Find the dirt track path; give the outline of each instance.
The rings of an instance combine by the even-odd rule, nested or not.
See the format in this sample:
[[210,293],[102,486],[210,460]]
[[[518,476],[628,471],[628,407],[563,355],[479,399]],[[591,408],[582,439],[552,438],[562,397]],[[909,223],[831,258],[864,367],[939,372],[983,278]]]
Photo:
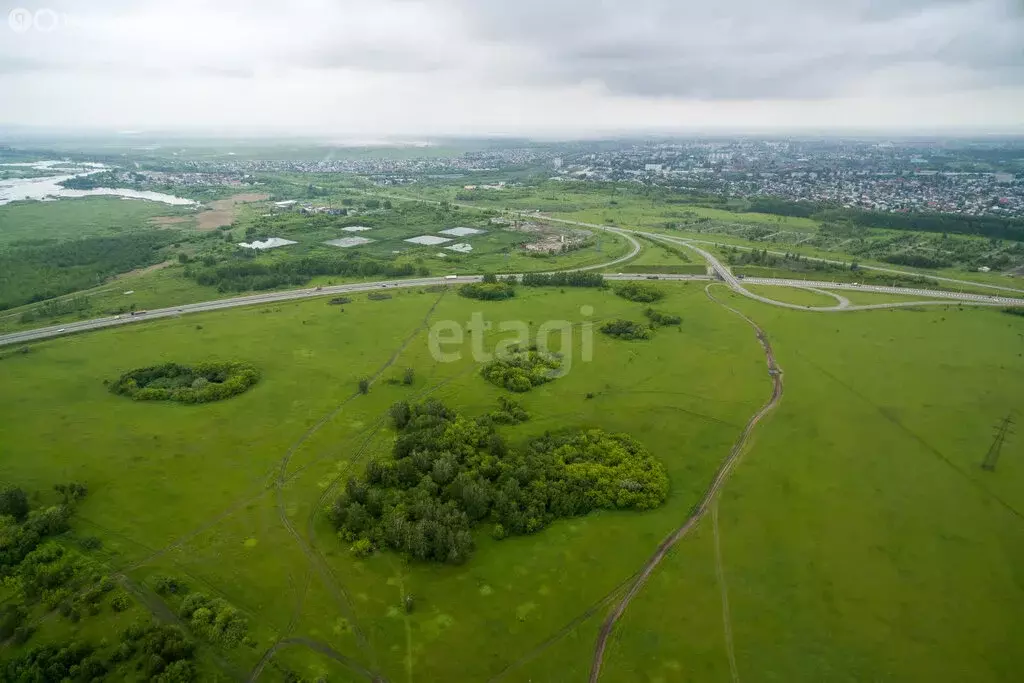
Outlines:
[[738,667],[736,662],[731,617],[728,598],[728,592],[722,557],[719,524],[719,503],[717,499],[712,506],[712,514],[716,572],[721,597],[723,617],[723,626],[726,648],[730,669],[731,683],[739,683]]
[[773,350],[763,330],[751,319],[739,311],[721,302],[710,293],[710,285],[704,290],[710,299],[742,318],[754,328],[757,338],[764,350],[769,371],[772,377],[773,387],[771,397],[748,422],[725,460],[720,466],[711,484],[683,524],[659,545],[628,590],[615,606],[601,627],[594,651],[589,679],[589,683],[598,683],[606,647],[616,624],[634,597],[640,592],[655,569],[673,546],[693,529],[708,511],[742,455],[750,434],[760,421],[777,405],[783,394],[782,373],[776,362]]

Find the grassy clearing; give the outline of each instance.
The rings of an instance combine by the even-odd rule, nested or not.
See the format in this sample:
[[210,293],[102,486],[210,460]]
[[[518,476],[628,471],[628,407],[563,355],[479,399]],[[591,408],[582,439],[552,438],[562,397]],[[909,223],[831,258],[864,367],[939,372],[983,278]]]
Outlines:
[[[846,298],[854,305],[865,305],[907,302],[929,300],[929,298],[920,296],[876,293],[866,291],[844,290],[834,290],[837,294]],[[950,305],[956,305],[956,301],[950,301]]]
[[744,287],[753,293],[778,301],[811,307],[831,307],[838,304],[838,300],[832,297],[808,290],[792,287],[761,285],[744,285]]
[[[564,681],[584,678],[603,609],[563,632],[638,568],[662,539],[684,519],[743,426],[770,391],[763,356],[747,323],[707,300],[699,284],[658,284],[669,294],[656,308],[683,317],[682,330],[660,328],[649,341],[622,342],[594,333],[593,363],[581,363],[581,327],[575,329],[571,372],[519,397],[533,419],[501,431],[516,445],[551,428],[591,426],[633,434],[668,467],[672,489],[664,507],[646,513],[603,513],[557,522],[539,534],[496,541],[480,533],[473,558],[464,566],[412,565],[389,553],[357,560],[336,537],[322,510],[337,485],[369,458],[389,453],[394,433],[382,418],[391,402],[430,395],[472,416],[491,411],[504,391],[480,378],[470,349],[479,340],[485,350],[509,335],[496,329],[444,350],[463,353],[454,363],[431,358],[422,319],[465,321],[476,311],[492,322],[521,320],[535,330],[546,320],[642,319],[644,306],[596,290],[523,289],[511,301],[479,302],[448,294],[396,290],[387,302],[358,295],[343,310],[316,300],[198,315],[42,343],[0,362],[8,391],[0,392],[0,435],[15,457],[0,461],[0,479],[43,491],[56,480],[80,480],[91,486],[72,531],[101,536],[110,564],[142,583],[157,573],[178,575],[205,592],[223,597],[246,613],[257,647],[214,652],[244,672],[281,636],[313,637],[393,680],[486,680],[506,670],[508,681]],[[1013,569],[1024,564],[1024,528],[1014,510],[1024,509],[1024,469],[1008,450],[994,475],[978,468],[996,420],[1024,405],[1023,320],[988,310],[878,311],[827,316],[783,310],[734,296],[717,286],[717,294],[764,326],[785,369],[786,393],[778,410],[761,425],[721,500],[720,538],[739,672],[743,680],[860,680],[1011,681],[1024,663],[1005,638],[1024,627],[1024,590]],[[710,516],[669,555],[619,625],[607,655],[603,681],[728,679]],[[262,381],[240,397],[204,406],[134,403],[109,394],[101,381],[127,369],[169,360],[187,363],[211,358],[244,359],[260,368]],[[285,666],[309,678],[324,674],[357,680],[311,650],[294,647],[264,673],[279,681]],[[96,617],[75,627],[58,618],[46,623],[36,639],[101,633],[115,625]],[[356,395],[357,381],[380,374],[367,395]],[[405,366],[416,369],[412,387],[400,384]],[[416,597],[411,615],[401,608],[406,593]],[[214,677],[218,664],[208,657],[203,674]]]
[[[1024,360],[1019,353],[1024,326],[993,311],[886,311],[820,316],[769,307],[718,291],[767,330],[785,373],[786,392],[778,411],[765,423],[723,494],[719,529],[739,673],[742,680],[857,681],[869,680],[1012,681],[1021,664],[1019,651],[993,646],[1022,625],[1024,594],[1016,570],[1024,554],[1023,497],[1024,466],[1004,458],[996,473],[985,473],[978,465],[991,440],[993,424],[1008,411],[1024,407],[1019,387],[1024,375]],[[729,680],[710,517],[703,521],[696,536],[677,549],[624,618],[606,681],[662,676],[667,680]],[[677,674],[664,673],[673,660],[682,668]],[[658,638],[674,628],[675,638]]]

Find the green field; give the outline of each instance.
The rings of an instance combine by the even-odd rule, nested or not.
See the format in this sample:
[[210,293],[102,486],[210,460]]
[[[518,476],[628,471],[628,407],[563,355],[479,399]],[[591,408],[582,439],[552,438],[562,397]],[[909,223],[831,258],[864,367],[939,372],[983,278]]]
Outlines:
[[[640,567],[662,539],[685,519],[746,422],[771,391],[763,354],[748,323],[706,298],[703,284],[656,284],[668,294],[655,308],[684,318],[681,328],[659,328],[650,341],[624,342],[594,332],[593,362],[582,362],[583,322],[619,318],[642,321],[644,307],[601,290],[522,289],[508,302],[478,302],[440,291],[393,290],[391,300],[373,301],[361,294],[343,308],[314,300],[190,316],[44,342],[0,360],[0,441],[12,458],[0,459],[0,481],[18,483],[43,502],[54,500],[53,483],[74,480],[89,485],[63,544],[94,534],[103,545],[91,555],[111,573],[123,573],[142,595],[126,613],[102,612],[75,623],[37,608],[38,630],[26,646],[75,638],[97,641],[147,613],[142,603],[180,608],[180,597],[160,598],[151,592],[157,574],[179,577],[193,589],[228,600],[247,618],[253,645],[200,646],[200,680],[244,678],[273,644],[286,637],[312,639],[393,681],[584,681],[607,596]],[[826,314],[781,309],[742,298],[715,284],[716,296],[755,319],[767,332],[786,377],[782,403],[759,427],[719,503],[717,534],[711,514],[671,551],[615,629],[601,681],[728,681],[720,583],[725,578],[737,671],[744,681],[1012,681],[1024,663],[1011,638],[1024,624],[1024,586],[1014,569],[1024,564],[1024,470],[1010,443],[996,473],[978,468],[998,419],[1024,408],[1023,320],[992,310],[900,310]],[[603,512],[557,522],[536,534],[494,541],[481,526],[474,555],[462,566],[422,564],[386,552],[358,559],[336,535],[323,514],[339,484],[371,458],[387,458],[394,438],[385,413],[394,401],[433,397],[470,416],[486,414],[506,392],[481,379],[467,338],[457,362],[439,363],[429,353],[426,327],[441,320],[466,321],[476,311],[492,322],[521,320],[535,330],[548,319],[575,323],[569,374],[517,397],[533,417],[522,425],[499,428],[514,446],[548,430],[587,426],[634,435],[667,467],[672,485],[666,504],[648,512]],[[203,406],[137,402],[109,393],[103,383],[135,367],[173,361],[190,365],[204,360],[244,360],[260,369],[262,381],[242,396]],[[292,645],[271,658],[260,680],[284,680],[287,669],[312,679],[361,680],[358,675],[304,645]],[[505,336],[493,328],[482,340],[486,350]],[[416,370],[412,387],[397,382],[406,367]],[[416,597],[411,614],[401,608],[404,595]],[[373,380],[367,396],[356,390],[364,377]],[[0,659],[23,651],[8,644]]]
[[805,289],[793,287],[758,285],[748,285],[743,286],[752,293],[777,301],[811,307],[834,307],[839,303],[835,298]]
[[[830,290],[841,296],[848,299],[854,305],[865,305],[906,302],[929,300],[930,298],[926,296],[887,294],[877,293],[869,291],[858,291],[842,289]],[[956,302],[951,300],[949,305],[956,305]],[[937,296],[934,300],[941,300]]]
[[189,219],[183,223],[176,223],[173,227],[184,230],[193,225],[194,209],[167,205],[155,202],[123,199],[114,197],[85,197],[76,199],[47,202],[31,201],[14,203],[0,207],[0,248],[11,243],[40,240],[65,240],[124,233],[134,231],[150,230],[157,226],[151,220],[157,217],[179,217]]

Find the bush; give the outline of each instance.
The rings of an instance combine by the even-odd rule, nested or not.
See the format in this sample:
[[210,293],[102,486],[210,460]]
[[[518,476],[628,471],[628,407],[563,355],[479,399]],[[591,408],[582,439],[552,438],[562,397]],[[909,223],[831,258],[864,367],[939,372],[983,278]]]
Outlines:
[[182,582],[175,578],[166,576],[156,576],[153,581],[154,591],[161,595],[175,595],[183,593],[186,589],[186,585]]
[[245,639],[248,627],[247,622],[235,607],[220,599],[212,599],[201,593],[191,593],[185,598],[180,609],[180,616],[187,621],[193,632],[208,641],[231,647],[240,643]]
[[643,325],[632,321],[620,319],[614,319],[601,326],[600,331],[604,334],[622,339],[633,340],[645,340],[651,337],[650,329]]
[[23,490],[17,487],[11,486],[5,486],[0,492],[0,516],[9,516],[20,522],[24,520],[28,514],[29,510],[29,505],[27,496]]
[[102,546],[102,540],[95,536],[88,536],[81,539],[80,544],[84,550],[99,550]]
[[404,370],[402,382],[405,385],[413,385],[415,378],[415,372],[413,368],[407,368]]
[[628,282],[615,288],[615,293],[619,296],[634,302],[647,303],[651,303],[662,299],[665,295],[663,291],[656,287],[637,282]]
[[496,282],[492,283],[474,283],[463,285],[459,290],[459,294],[464,297],[481,300],[505,300],[511,298],[515,295],[515,286],[508,282]]
[[360,394],[368,394],[370,385],[369,380],[364,378],[364,379],[359,380],[358,385],[358,390]]
[[353,555],[360,558],[369,556],[373,551],[372,543],[364,538],[357,541],[349,548]]
[[131,607],[132,602],[129,596],[124,591],[119,591],[112,596],[110,604],[114,612],[121,612],[125,611]]
[[341,296],[330,299],[328,302],[329,305],[342,305],[347,304],[352,302],[352,298]]
[[557,372],[563,364],[557,357],[535,351],[520,352],[511,353],[508,358],[498,358],[484,365],[481,372],[485,379],[495,385],[519,393],[528,391],[534,387],[551,381],[557,377]]
[[647,308],[644,313],[653,326],[673,326],[680,325],[682,321],[681,317],[665,314],[657,311],[651,308]]
[[110,385],[110,391],[115,394],[127,396],[135,400],[169,400],[189,404],[205,403],[225,399],[243,393],[259,381],[259,373],[251,364],[229,361],[201,363],[193,367],[170,363],[138,369],[124,374]]
[[529,415],[522,405],[508,398],[502,396],[498,398],[500,409],[491,412],[487,415],[494,424],[519,424],[529,420]]

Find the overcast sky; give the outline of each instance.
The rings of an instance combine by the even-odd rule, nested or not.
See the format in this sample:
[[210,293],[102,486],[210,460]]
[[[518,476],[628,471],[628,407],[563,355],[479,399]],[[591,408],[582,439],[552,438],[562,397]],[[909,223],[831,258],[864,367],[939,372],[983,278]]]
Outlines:
[[1024,0],[445,0],[93,0],[0,1],[7,24],[0,27],[0,124],[146,130],[208,128],[359,137],[494,133],[557,136],[580,136],[631,132],[754,131],[800,129],[933,131],[954,128],[1024,132]]

